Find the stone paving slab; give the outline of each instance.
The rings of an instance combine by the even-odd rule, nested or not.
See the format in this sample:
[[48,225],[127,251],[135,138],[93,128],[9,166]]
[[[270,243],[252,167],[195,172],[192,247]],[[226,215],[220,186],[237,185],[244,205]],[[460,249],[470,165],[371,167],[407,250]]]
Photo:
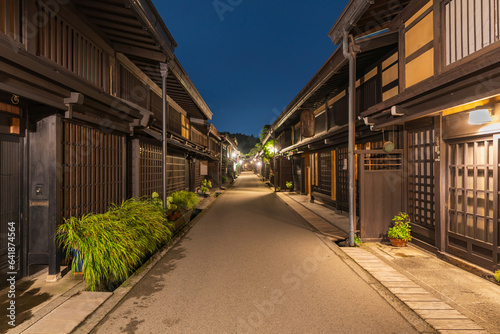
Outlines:
[[406,276],[398,272],[393,268],[377,258],[376,256],[361,248],[346,248],[340,248],[357,263],[409,307],[423,319],[440,333],[447,334],[477,334],[486,333],[488,332],[446,303],[443,302],[411,280]]
[[399,299],[405,302],[407,301],[410,302],[435,302],[440,301],[440,300],[429,293],[419,294],[403,293],[397,292],[393,292],[393,290],[390,290],[394,293],[399,293]]
[[417,313],[421,316],[426,318],[427,319],[467,319],[467,317],[455,310],[418,310]]
[[64,334],[70,333],[83,321],[113,294],[109,292],[82,292],[69,299],[33,325],[23,332],[31,334],[41,333]]
[[485,330],[439,330],[438,332],[442,334],[487,334],[489,333]]
[[426,319],[427,322],[432,325],[435,329],[440,330],[482,330],[482,328],[470,320],[468,319]]

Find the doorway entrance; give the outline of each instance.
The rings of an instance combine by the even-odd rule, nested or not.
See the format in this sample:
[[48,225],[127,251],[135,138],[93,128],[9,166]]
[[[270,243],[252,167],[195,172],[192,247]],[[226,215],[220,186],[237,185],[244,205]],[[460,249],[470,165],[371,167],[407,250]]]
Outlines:
[[499,147],[500,135],[489,137],[449,142],[448,158],[449,168],[448,174],[449,196],[448,221],[448,240],[447,251],[486,268],[498,269],[500,261],[499,256],[499,171],[500,167],[499,158]]
[[15,272],[21,275],[21,268],[20,264],[21,258],[21,231],[22,233],[20,216],[21,204],[21,146],[20,138],[14,136],[0,135],[0,225],[0,285],[6,285],[7,272]]

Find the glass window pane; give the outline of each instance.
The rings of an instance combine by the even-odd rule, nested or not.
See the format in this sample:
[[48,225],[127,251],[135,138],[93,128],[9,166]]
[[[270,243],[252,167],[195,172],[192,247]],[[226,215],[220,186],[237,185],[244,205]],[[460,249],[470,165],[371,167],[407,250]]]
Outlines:
[[479,190],[485,190],[485,186],[486,182],[485,177],[485,170],[481,168],[477,170],[477,185],[476,189]]
[[457,163],[456,158],[457,160],[457,155],[456,153],[457,149],[457,145],[450,145],[450,165],[455,165]]
[[467,222],[466,231],[466,236],[472,237],[473,239],[474,235],[474,216],[470,215],[467,215],[467,219],[466,224]]
[[466,188],[469,189],[474,189],[474,169],[472,168],[467,168],[467,179]]
[[454,167],[450,167],[450,186],[452,187],[456,187],[456,168]]
[[494,150],[493,142],[489,141],[488,144],[488,163],[489,165],[493,165],[494,161]]
[[490,243],[493,243],[493,225],[493,220],[489,219],[488,219],[486,223],[486,241]]
[[476,239],[484,241],[486,241],[486,232],[485,219],[483,218],[478,217],[477,219],[476,234]]
[[452,189],[450,189],[450,208],[451,210],[455,210],[457,206],[456,205],[456,201],[455,197],[456,191]]
[[457,233],[458,232],[457,229],[456,215],[455,212],[450,212],[450,230]]
[[463,190],[458,190],[457,193],[458,194],[457,201],[457,210],[462,211],[463,213],[464,209],[464,194]]
[[474,192],[472,191],[467,191],[467,213],[469,213],[473,214],[474,212]]
[[457,188],[464,188],[464,170],[465,169],[461,168],[459,169],[458,169],[457,186]]
[[464,215],[460,213],[457,213],[457,228],[456,233],[458,233],[464,235],[465,235],[465,228]]
[[494,181],[493,174],[494,174],[492,169],[488,169],[488,180],[487,184],[488,186],[487,190],[492,191],[493,191],[494,187]]
[[476,164],[480,165],[484,165],[486,163],[486,159],[485,142],[478,142],[478,144],[476,154]]
[[486,204],[485,199],[485,193],[483,192],[477,192],[477,215],[479,215],[484,216],[486,211],[485,208]]
[[464,164],[464,144],[461,144],[457,145],[457,164],[462,165]]
[[466,164],[470,165],[474,164],[474,143],[468,143],[467,145],[466,160]]
[[493,218],[494,212],[494,194],[490,193],[488,195],[487,193],[486,209],[486,213],[487,217],[492,218]]

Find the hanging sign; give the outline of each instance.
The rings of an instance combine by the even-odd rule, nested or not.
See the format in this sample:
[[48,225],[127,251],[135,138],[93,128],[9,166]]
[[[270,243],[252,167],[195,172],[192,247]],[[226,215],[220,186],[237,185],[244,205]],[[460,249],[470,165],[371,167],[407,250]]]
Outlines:
[[303,110],[300,117],[301,121],[301,135],[306,138],[313,137],[315,134],[316,122],[314,112],[310,110]]

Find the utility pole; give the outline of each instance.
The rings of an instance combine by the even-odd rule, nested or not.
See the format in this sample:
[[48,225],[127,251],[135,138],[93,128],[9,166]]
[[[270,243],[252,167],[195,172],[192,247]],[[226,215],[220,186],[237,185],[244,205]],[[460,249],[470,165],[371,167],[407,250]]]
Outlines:
[[344,57],[349,60],[349,110],[348,141],[348,165],[349,187],[349,244],[352,248],[354,245],[354,236],[356,225],[355,176],[355,131],[356,91],[356,54],[360,52],[359,48],[355,44],[352,36],[346,31],[344,31],[343,48]]
[[167,137],[168,115],[167,92],[166,81],[168,74],[168,63],[160,63],[160,71],[162,78],[162,141],[162,190],[163,209],[166,210],[167,200],[167,186],[166,182],[167,168],[166,164],[167,148]]

